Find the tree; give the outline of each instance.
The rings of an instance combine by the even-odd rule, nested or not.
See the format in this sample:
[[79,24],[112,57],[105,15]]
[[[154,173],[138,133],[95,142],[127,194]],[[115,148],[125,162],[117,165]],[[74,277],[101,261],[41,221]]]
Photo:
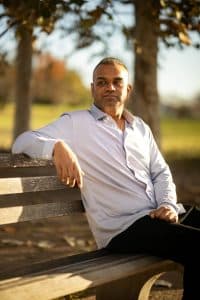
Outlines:
[[6,60],[5,62],[3,56],[0,63],[0,74],[1,78],[0,83],[0,108],[3,108],[7,102],[12,100],[13,98],[13,87],[14,73],[14,69],[12,65],[7,63]]
[[[101,0],[98,5],[94,7],[87,6],[87,1],[83,0],[71,0],[67,1],[63,0],[47,0],[43,1],[39,0],[1,0],[2,8],[3,11],[0,15],[0,19],[7,19],[7,27],[0,33],[0,37],[6,34],[9,29],[14,29],[16,33],[16,37],[18,41],[18,47],[16,59],[16,103],[14,133],[14,138],[22,132],[29,129],[30,117],[30,84],[32,64],[33,41],[37,38],[36,29],[47,33],[50,34],[56,27],[58,21],[65,17],[65,22],[67,25],[62,26],[66,34],[73,32],[76,28],[78,38],[77,39],[77,48],[90,45],[90,37],[94,35],[92,28],[92,26],[98,22],[103,14],[109,14],[106,12],[109,1]],[[66,22],[69,17],[70,22]]]
[[30,90],[30,84],[32,64],[32,30],[28,30],[22,26],[18,26],[19,37],[16,59],[16,74],[15,97],[15,105],[14,128],[14,139],[21,133],[28,129],[30,125],[31,105]]
[[31,94],[33,102],[37,102],[45,104],[52,104],[67,103],[73,105],[84,104],[89,102],[90,98],[90,94],[88,90],[84,86],[79,76],[76,72],[71,70],[67,68],[66,63],[62,60],[57,59],[48,53],[44,53],[37,56],[35,60],[32,77]]
[[159,100],[157,88],[157,65],[158,43],[161,40],[168,47],[174,47],[178,46],[183,49],[185,45],[192,45],[199,48],[199,44],[193,42],[189,35],[190,32],[200,32],[200,25],[199,21],[200,9],[199,1],[193,0],[153,0],[145,1],[145,6],[143,1],[137,0],[133,0],[129,1],[120,1],[124,4],[133,4],[135,8],[135,25],[128,28],[124,26],[123,30],[126,35],[133,45],[135,56],[135,72],[134,84],[135,90],[134,95],[129,107],[138,115],[142,117],[150,126],[159,145],[160,137],[159,114]]
[[135,54],[135,61],[134,84],[134,94],[133,99],[130,106],[130,109],[140,116],[149,124],[154,135],[158,141],[160,136],[159,119],[159,101],[157,87],[157,55],[158,49],[157,38],[157,34],[159,27],[157,20],[158,16],[158,11],[159,10],[155,9],[155,14],[151,13],[152,8],[151,5],[152,5],[151,1],[147,1],[145,5],[141,5],[141,2],[136,0],[135,3],[135,16],[136,22],[135,33],[134,37],[136,41],[134,50]]
[[51,3],[52,1],[12,1],[6,0],[1,2],[3,6],[3,12],[0,16],[1,18],[6,18],[7,22],[7,26],[0,35],[3,36],[9,29],[14,28],[16,37],[18,43],[16,59],[16,80],[15,97],[16,101],[14,123],[14,138],[22,132],[29,129],[30,124],[30,115],[31,111],[30,106],[31,102],[30,97],[30,84],[32,64],[32,44],[34,40],[34,36],[33,34],[35,26],[40,26],[41,30],[50,33],[52,30],[55,22],[59,16],[56,12],[56,3]]

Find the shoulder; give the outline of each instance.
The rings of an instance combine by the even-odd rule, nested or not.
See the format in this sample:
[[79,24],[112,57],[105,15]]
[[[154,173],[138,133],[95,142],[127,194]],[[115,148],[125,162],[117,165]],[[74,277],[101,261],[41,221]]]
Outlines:
[[151,132],[151,130],[149,126],[143,119],[139,117],[134,115],[134,127],[143,134],[150,134]]
[[86,116],[86,118],[90,116],[90,114],[88,110],[77,110],[75,111],[65,112],[60,116],[63,117],[69,117],[73,119],[85,118]]

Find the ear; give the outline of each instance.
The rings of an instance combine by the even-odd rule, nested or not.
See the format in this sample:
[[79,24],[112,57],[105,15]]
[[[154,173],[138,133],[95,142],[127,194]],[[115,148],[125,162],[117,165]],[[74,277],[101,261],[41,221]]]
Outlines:
[[132,85],[130,84],[128,84],[127,87],[127,92],[128,96],[129,96],[133,89]]
[[90,86],[91,90],[92,98],[94,95],[94,83],[92,82]]

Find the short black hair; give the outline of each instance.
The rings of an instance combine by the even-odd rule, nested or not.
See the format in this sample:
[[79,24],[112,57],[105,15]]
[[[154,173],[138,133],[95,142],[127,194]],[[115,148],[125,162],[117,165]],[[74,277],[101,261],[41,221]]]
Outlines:
[[94,69],[93,74],[93,76],[97,68],[101,65],[115,65],[115,64],[123,66],[125,69],[126,70],[128,71],[128,69],[124,63],[123,62],[123,61],[117,58],[113,57],[108,57],[104,58],[98,63]]

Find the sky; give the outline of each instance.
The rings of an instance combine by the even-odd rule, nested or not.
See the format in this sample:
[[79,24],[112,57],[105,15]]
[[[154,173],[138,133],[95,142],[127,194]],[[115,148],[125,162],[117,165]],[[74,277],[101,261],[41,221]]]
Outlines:
[[192,99],[195,95],[200,94],[200,49],[196,49],[188,47],[183,50],[171,49],[162,49],[159,54],[158,80],[158,86],[159,92],[163,95],[176,95],[181,98],[188,100]]
[[[198,94],[200,94],[200,49],[196,49],[192,47],[184,47],[184,50],[180,50],[173,48],[168,49],[160,44],[158,60],[158,90],[160,95],[168,102],[173,102],[173,97],[179,98],[183,101],[189,101],[194,98]],[[71,55],[67,59],[67,65],[68,67],[76,70],[81,76],[86,86],[89,86],[91,82],[93,69],[102,57],[98,56],[92,56],[99,46],[94,44],[90,49],[82,50]],[[130,74],[130,80],[133,81],[134,59],[132,52],[126,49],[124,41],[120,35],[113,37],[109,45],[115,45],[109,48],[109,55],[118,57],[122,59],[128,67]],[[56,43],[51,42],[51,50],[54,55],[59,58],[63,58],[70,49],[69,45],[71,44],[71,40],[60,40],[56,39]]]

